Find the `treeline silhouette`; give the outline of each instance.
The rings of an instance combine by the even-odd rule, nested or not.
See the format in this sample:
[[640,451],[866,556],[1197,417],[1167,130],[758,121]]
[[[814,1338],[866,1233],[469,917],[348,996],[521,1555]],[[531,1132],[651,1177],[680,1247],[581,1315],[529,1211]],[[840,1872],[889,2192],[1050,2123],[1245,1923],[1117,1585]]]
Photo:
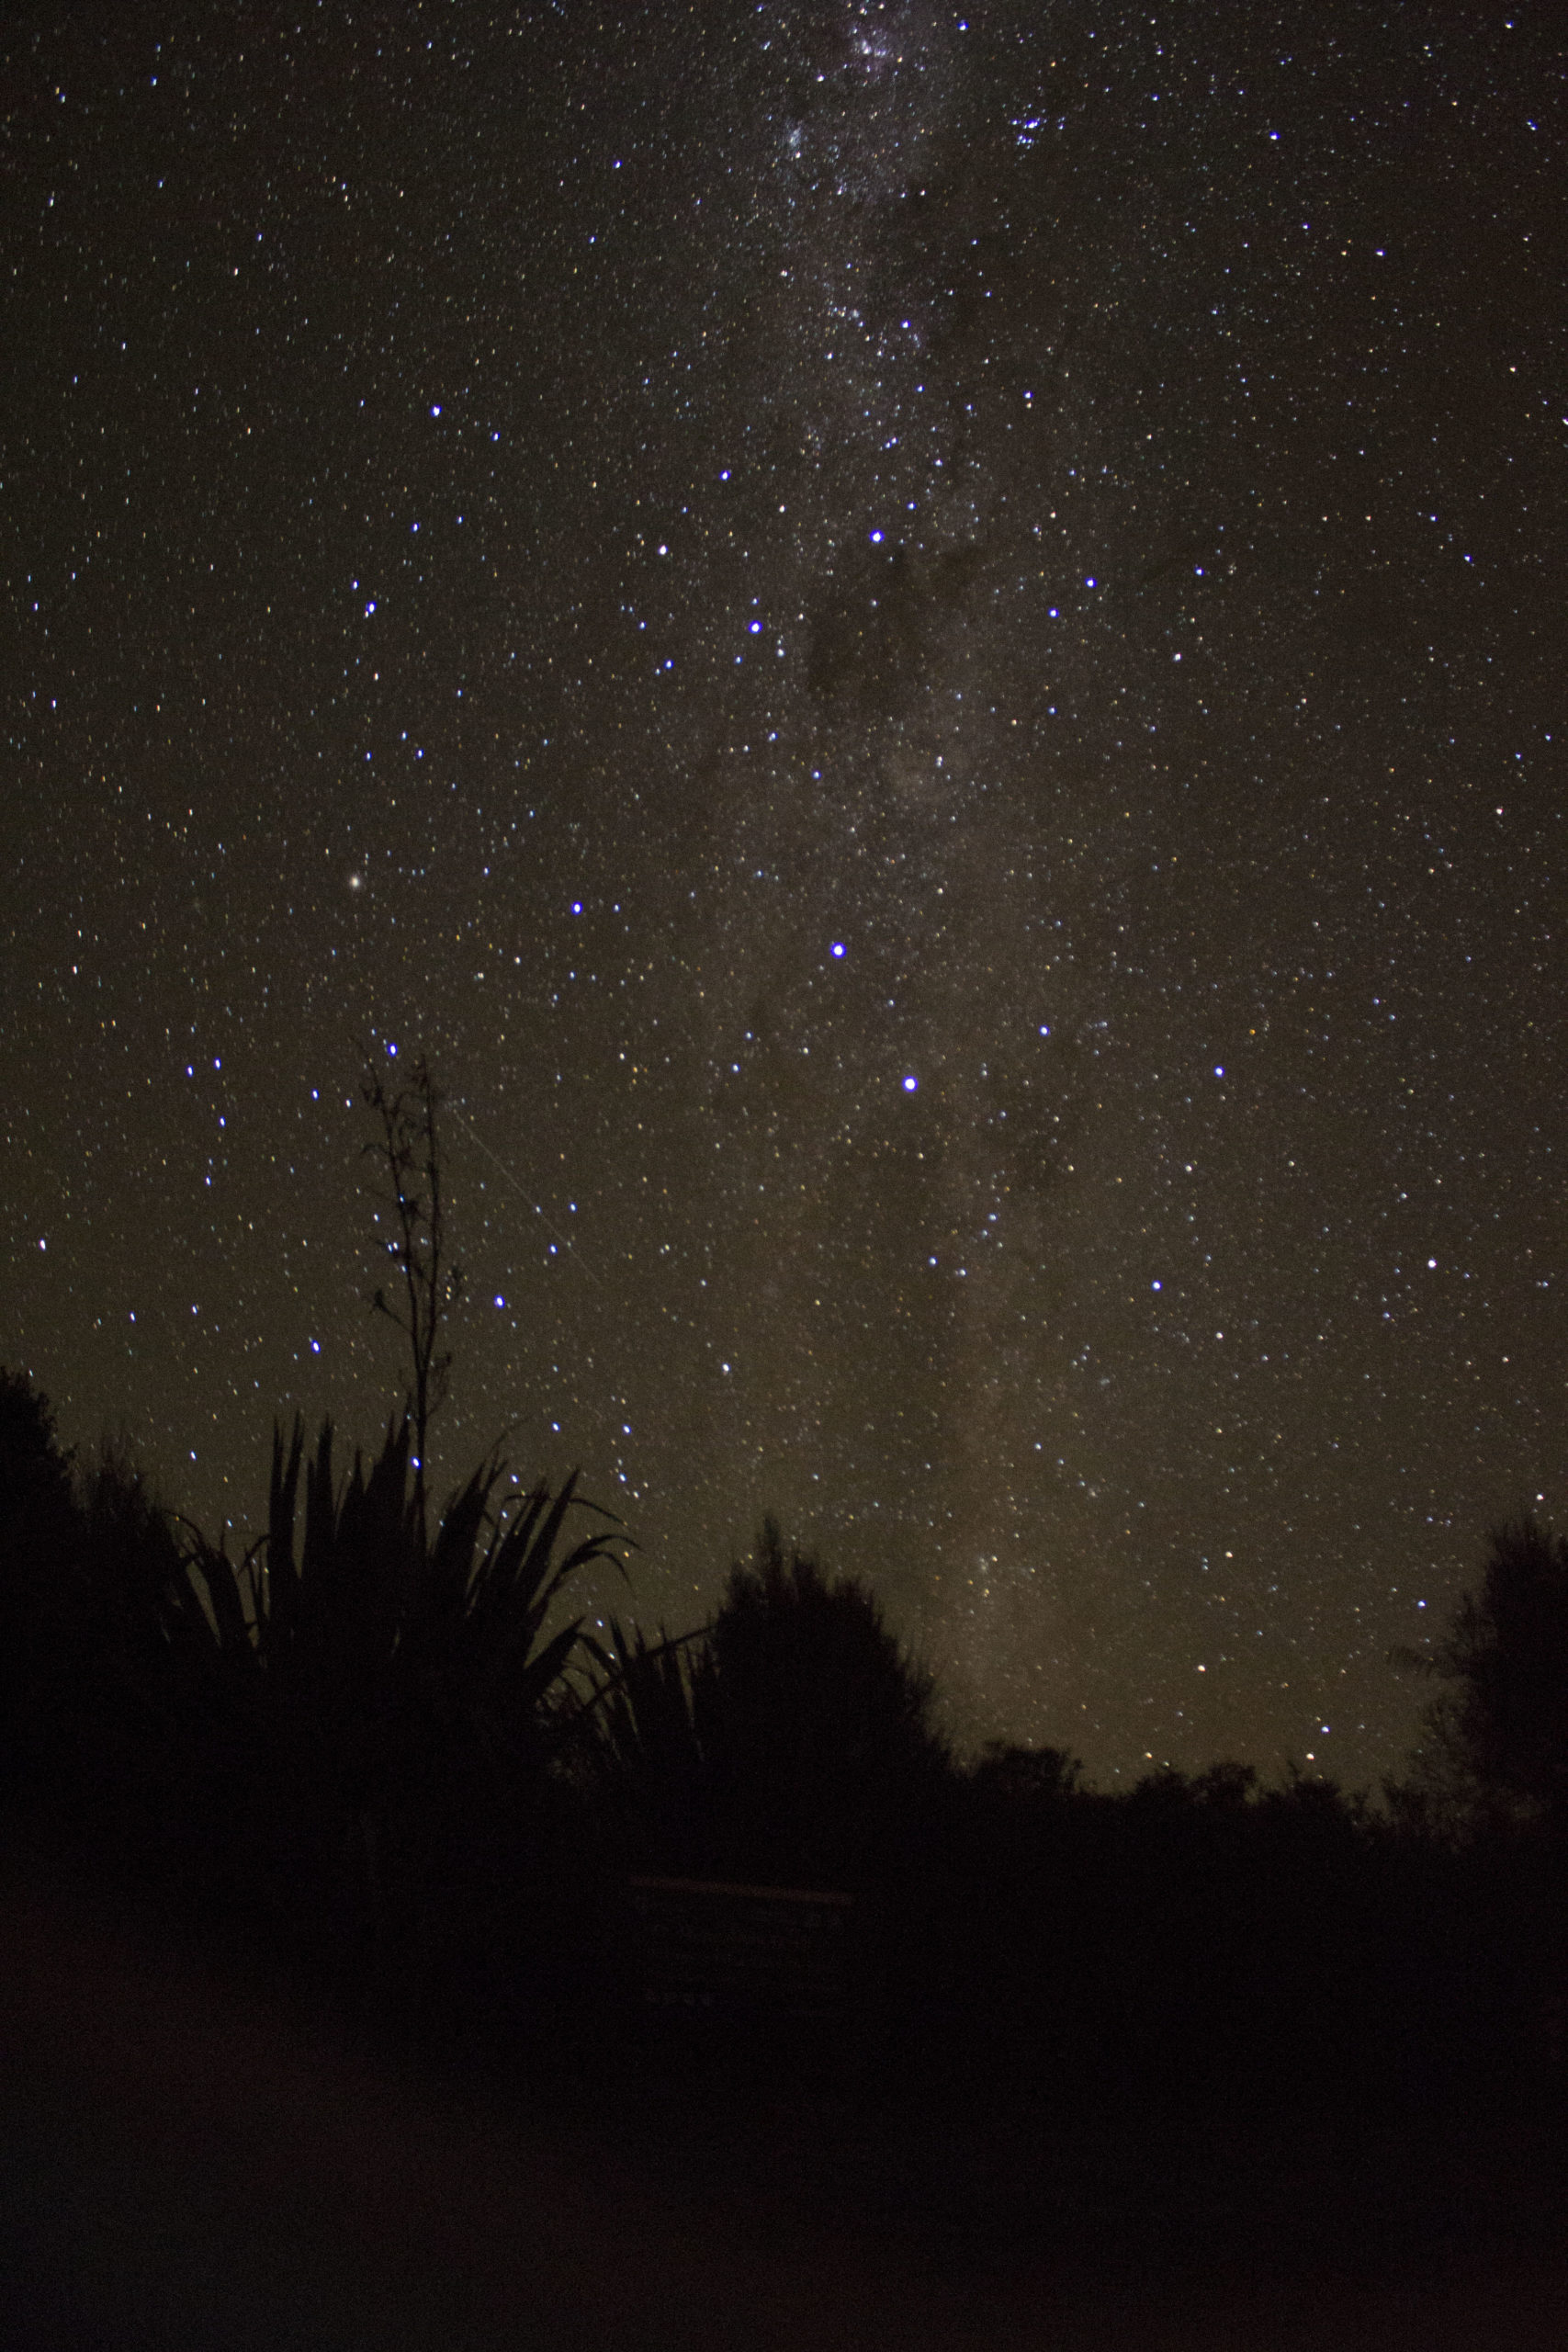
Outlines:
[[[1123,1793],[1095,1790],[1065,1751],[999,1745],[963,1761],[935,1727],[933,1682],[900,1650],[864,1586],[830,1575],[766,1525],[708,1625],[677,1635],[558,1615],[584,1567],[624,1555],[619,1529],[566,1486],[525,1489],[496,1459],[479,1467],[429,1526],[402,1417],[373,1456],[339,1468],[333,1431],[275,1433],[263,1534],[238,1560],[164,1507],[123,1449],[79,1473],[59,1448],[47,1400],[22,1377],[0,1374],[0,1763],[7,1816],[232,1941],[310,1972],[378,2030],[518,2070],[663,2064],[739,2083],[752,2061],[872,2099],[1048,2101],[1059,2114],[1279,2110],[1426,2116],[1551,2109],[1561,2075],[1568,1772],[1568,1545],[1530,1522],[1495,1533],[1480,1584],[1429,1663],[1436,1687],[1418,1759],[1379,1805],[1319,1779],[1264,1787],[1250,1767],[1153,1772]],[[627,1887],[647,1879],[845,1893],[842,1995],[829,2015],[649,2014],[627,1925]]]

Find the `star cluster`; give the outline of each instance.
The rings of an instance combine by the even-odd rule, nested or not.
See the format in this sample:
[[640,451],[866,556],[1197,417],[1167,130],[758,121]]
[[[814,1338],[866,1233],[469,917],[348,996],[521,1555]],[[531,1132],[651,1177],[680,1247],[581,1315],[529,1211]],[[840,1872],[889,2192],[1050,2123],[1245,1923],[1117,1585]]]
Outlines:
[[330,1409],[368,1439],[400,1393],[395,1342],[364,1308],[377,1277],[358,1053],[429,1055],[444,1090],[453,1239],[469,1276],[439,1451],[452,1475],[501,1435],[524,1473],[575,1464],[637,1538],[635,1614],[695,1623],[765,1510],[876,1589],[937,1670],[957,1731],[1067,1744],[1105,1775],[1235,1754],[1371,1781],[1407,1745],[1418,1693],[1387,1662],[1442,1617],[1493,1519],[1563,1495],[1562,660],[1565,401],[1562,63],[1537,10],[1113,11],[895,0],[591,14],[570,7],[149,11],[33,13],[6,36],[5,574],[8,584],[6,1342],[82,1445],[122,1420],[182,1508],[253,1530],[273,1413]]

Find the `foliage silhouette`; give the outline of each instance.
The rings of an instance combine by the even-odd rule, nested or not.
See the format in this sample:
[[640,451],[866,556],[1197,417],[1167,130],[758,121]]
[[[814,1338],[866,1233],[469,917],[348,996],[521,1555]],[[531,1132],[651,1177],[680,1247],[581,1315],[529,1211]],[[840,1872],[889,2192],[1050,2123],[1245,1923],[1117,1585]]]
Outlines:
[[19,1375],[0,1369],[0,1782],[12,1781],[37,1761],[49,1718],[59,1713],[80,1629],[68,1615],[70,1568],[81,1550],[70,1460],[59,1448],[50,1400]]
[[1486,1584],[1439,1650],[1446,1755],[1467,1792],[1466,1839],[1435,1840],[1408,1811],[1382,1815],[1317,1779],[1265,1788],[1246,1765],[1150,1774],[1124,1793],[1092,1789],[1065,1750],[996,1745],[961,1770],[931,1724],[931,1679],[904,1657],[865,1587],[829,1576],[767,1524],[707,1627],[671,1638],[610,1617],[603,1639],[566,1604],[571,1577],[629,1547],[606,1513],[581,1531],[576,1486],[523,1493],[492,1459],[457,1489],[434,1530],[420,1518],[409,1412],[342,1476],[333,1429],[275,1430],[265,1532],[236,1560],[164,1509],[124,1449],[112,1449],[73,1486],[43,1397],[0,1374],[0,1747],[12,1793],[39,1792],[139,1878],[256,1940],[305,1956],[376,2022],[537,2060],[550,2035],[622,2017],[612,1940],[628,1869],[850,1890],[855,2079],[948,2120],[983,2100],[1037,2098],[1063,2119],[1334,2105],[1359,2113],[1505,2096],[1522,2112],[1556,2080],[1541,2022],[1565,1947],[1550,1828],[1562,1804],[1554,1643],[1568,1566],[1561,1542],[1527,1528],[1495,1541]]
[[977,1792],[1005,1803],[1028,1806],[1050,1804],[1078,1792],[1082,1780],[1082,1760],[1053,1747],[1032,1748],[1015,1743],[990,1741],[970,1773],[971,1784]]
[[1443,1687],[1424,1712],[1422,1745],[1408,1781],[1392,1786],[1390,1795],[1405,1818],[1450,1836],[1543,1831],[1560,1845],[1568,1833],[1568,1541],[1528,1517],[1492,1529],[1480,1589],[1462,1598],[1446,1633],[1429,1657],[1401,1652],[1403,1661],[1432,1675]]
[[950,1753],[931,1723],[932,1679],[907,1659],[883,1622],[876,1598],[856,1580],[828,1577],[815,1560],[784,1546],[775,1523],[764,1521],[751,1563],[733,1565],[717,1613],[706,1627],[672,1639],[661,1629],[657,1643],[612,1618],[600,1657],[604,1674],[582,1716],[580,1760],[627,1854],[645,1865],[784,1885],[855,1886],[886,1859],[904,1820],[919,1809],[919,1794],[951,1773]]
[[390,1320],[409,1342],[412,1378],[405,1408],[412,1424],[413,1510],[422,1532],[425,1523],[427,1449],[430,1421],[446,1399],[451,1363],[450,1351],[438,1351],[437,1341],[444,1320],[461,1296],[464,1275],[447,1258],[438,1120],[441,1097],[423,1056],[413,1061],[406,1085],[389,1089],[380,1062],[366,1046],[364,1098],[380,1123],[381,1137],[365,1148],[384,1163],[389,1189],[382,1201],[395,1225],[397,1238],[386,1245],[402,1277],[405,1306],[400,1312],[378,1286],[373,1294],[372,1309]]
[[627,1539],[603,1525],[562,1549],[568,1516],[585,1508],[572,1475],[560,1489],[506,1493],[502,1462],[483,1464],[450,1498],[433,1534],[425,1532],[411,1476],[412,1424],[407,1415],[389,1426],[378,1455],[336,1484],[330,1420],[307,1459],[298,1419],[288,1445],[275,1430],[265,1539],[242,1564],[197,1539],[188,1564],[204,1594],[214,1680],[226,1693],[231,1765],[247,1767],[248,1843],[279,1915],[309,1913],[356,1951],[416,1951],[428,1967],[445,1908],[449,1922],[458,1882],[497,1825],[512,1822],[547,1772],[551,1695],[573,1664],[583,1636],[581,1616],[547,1633],[552,1606],[569,1581],[596,1561],[621,1561]]
[[21,1375],[0,1368],[0,1543],[9,1553],[31,1521],[68,1512],[71,1499],[71,1457],[60,1450],[50,1400]]
[[[301,1423],[274,1434],[266,1532],[238,1562],[161,1507],[124,1449],[109,1449],[73,1498],[51,1442],[46,1406],[12,1382],[0,1394],[0,1587],[6,1633],[4,1735],[10,1781],[70,1815],[100,1849],[180,1899],[283,1948],[318,1955],[373,2002],[393,1986],[412,2019],[490,1938],[511,1936],[513,1961],[538,1922],[540,1871],[563,1874],[553,1756],[567,1713],[558,1702],[585,1651],[582,1617],[555,1623],[570,1580],[604,1559],[622,1568],[629,1540],[569,1481],[521,1491],[496,1458],[473,1472],[426,1536],[412,1492],[409,1418],[391,1423],[378,1454],[337,1478],[330,1420],[307,1456]],[[585,1510],[601,1522],[572,1537],[571,1523]]]
[[716,1866],[711,1823],[711,1794],[706,1754],[697,1727],[694,1699],[694,1645],[706,1640],[709,1627],[671,1639],[661,1625],[658,1640],[651,1643],[637,1625],[626,1630],[614,1614],[607,1620],[607,1642],[592,1644],[603,1672],[571,1729],[571,1749],[581,1784],[595,1796],[602,1828],[621,1865],[650,1866],[684,1874],[711,1873]]
[[900,1836],[952,1767],[949,1750],[931,1723],[933,1679],[908,1658],[886,1626],[874,1594],[855,1579],[826,1577],[817,1560],[784,1544],[775,1522],[762,1525],[751,1563],[734,1565],[705,1645],[693,1663],[692,1713],[712,1791],[714,1838],[726,1868],[779,1883],[861,1886],[889,1864]]

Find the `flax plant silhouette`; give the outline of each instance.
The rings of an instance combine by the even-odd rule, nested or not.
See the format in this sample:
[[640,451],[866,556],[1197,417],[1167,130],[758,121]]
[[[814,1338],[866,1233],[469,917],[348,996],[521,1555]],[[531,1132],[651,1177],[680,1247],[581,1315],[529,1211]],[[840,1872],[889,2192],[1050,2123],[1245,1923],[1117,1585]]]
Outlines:
[[425,1529],[427,1448],[430,1422],[446,1400],[452,1358],[450,1351],[437,1348],[442,1326],[463,1293],[464,1272],[447,1257],[438,1119],[442,1098],[423,1054],[412,1062],[406,1084],[390,1090],[380,1063],[368,1046],[361,1046],[365,1065],[364,1099],[379,1122],[381,1136],[364,1148],[383,1167],[388,1187],[379,1197],[393,1220],[395,1237],[385,1244],[402,1279],[403,1307],[393,1305],[380,1285],[373,1293],[371,1310],[386,1317],[407,1340],[412,1363],[406,1410],[412,1425],[414,1510],[422,1536]]

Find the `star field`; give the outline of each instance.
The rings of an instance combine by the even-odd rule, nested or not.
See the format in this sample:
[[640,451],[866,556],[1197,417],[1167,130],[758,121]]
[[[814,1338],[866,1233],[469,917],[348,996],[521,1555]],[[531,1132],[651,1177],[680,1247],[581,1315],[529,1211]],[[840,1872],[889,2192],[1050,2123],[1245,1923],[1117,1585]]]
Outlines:
[[714,6],[694,10],[146,8],[31,12],[6,35],[2,535],[7,583],[5,1358],[44,1385],[75,1443],[124,1422],[181,1509],[254,1533],[273,1414],[326,1411],[370,1440],[400,1391],[395,1340],[364,1306],[377,1277],[357,1042],[429,1056],[445,1090],[452,1242],[468,1275],[439,1465],[453,1476],[502,1433],[524,1475],[574,1465],[636,1536],[635,1615],[696,1623],[765,1510],[876,1589],[935,1668],[958,1732],[1066,1744],[1103,1775],[1235,1755],[1371,1781],[1405,1749],[1421,1694],[1390,1667],[1474,1574],[1489,1521],[1564,1498],[1563,616],[1568,368],[1562,204],[1563,62],[1543,11]]

